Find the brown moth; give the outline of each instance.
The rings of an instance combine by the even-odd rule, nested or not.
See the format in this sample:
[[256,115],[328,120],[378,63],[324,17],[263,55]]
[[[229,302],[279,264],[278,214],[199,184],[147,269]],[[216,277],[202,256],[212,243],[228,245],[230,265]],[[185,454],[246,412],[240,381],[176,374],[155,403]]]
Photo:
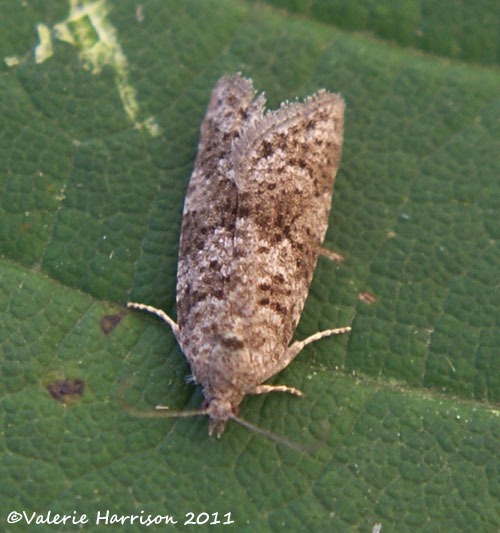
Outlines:
[[215,86],[202,124],[198,153],[185,200],[178,258],[177,289],[177,323],[162,311],[143,304],[131,303],[127,306],[156,313],[170,326],[191,368],[193,382],[202,386],[205,400],[201,409],[164,414],[174,416],[209,415],[209,435],[215,431],[221,435],[229,418],[249,427],[255,427],[237,416],[240,403],[247,394],[259,394],[276,391],[302,395],[299,390],[283,385],[269,385],[264,382],[285,368],[306,345],[324,337],[349,331],[349,327],[321,331],[301,341],[290,343],[304,305],[327,228],[334,180],[342,150],[344,101],[340,95],[320,91],[303,102],[285,103],[276,111],[266,111],[264,94],[256,98],[252,81],[237,74],[231,77],[222,77]]

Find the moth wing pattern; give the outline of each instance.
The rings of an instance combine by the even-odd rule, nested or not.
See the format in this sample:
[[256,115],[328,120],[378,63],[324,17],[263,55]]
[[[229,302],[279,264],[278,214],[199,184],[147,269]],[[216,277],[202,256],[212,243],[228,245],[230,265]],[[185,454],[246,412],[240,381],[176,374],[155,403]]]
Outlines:
[[[344,102],[341,96],[322,91],[300,103],[284,104],[280,109],[266,113],[262,122],[246,129],[234,144],[232,153],[238,196],[238,203],[233,254],[235,283],[229,307],[239,307],[241,313],[235,313],[235,328],[251,342],[253,356],[262,358],[254,374],[254,382],[261,383],[291,363],[286,353],[306,300],[328,224],[334,180],[340,160],[342,146]],[[251,315],[251,326],[246,320]]]
[[262,120],[265,101],[263,95],[255,100],[255,91],[251,81],[236,75],[231,77],[223,76],[217,83],[213,91],[201,129],[197,156],[185,199],[178,257],[177,284],[177,318],[179,329],[179,342],[192,370],[195,382],[204,383],[214,356],[212,347],[224,341],[224,334],[219,333],[218,321],[228,292],[228,283],[233,255],[234,232],[238,202],[238,193],[232,168],[231,153],[233,142],[239,135],[244,123],[252,124]]
[[177,310],[181,346],[191,367],[194,381],[204,385],[205,395],[210,397],[232,389],[243,396],[285,366],[285,353],[301,314],[327,227],[334,179],[341,152],[344,102],[341,96],[322,91],[301,103],[284,104],[279,110],[264,113],[264,95],[254,100],[255,93],[251,81],[237,75],[222,78],[214,89],[202,127],[198,154],[185,201],[179,253],[177,296]]

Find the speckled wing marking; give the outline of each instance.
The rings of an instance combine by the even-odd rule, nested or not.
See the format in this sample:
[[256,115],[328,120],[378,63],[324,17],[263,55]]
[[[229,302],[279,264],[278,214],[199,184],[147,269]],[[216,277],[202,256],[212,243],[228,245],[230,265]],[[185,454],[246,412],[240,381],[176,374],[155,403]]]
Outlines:
[[304,304],[327,226],[334,178],[341,151],[344,102],[340,96],[321,92],[302,103],[283,105],[279,110],[263,114],[265,100],[263,94],[253,102],[254,92],[251,82],[238,76],[222,78],[215,87],[202,128],[198,155],[185,202],[179,254],[177,294],[177,309],[181,345],[191,366],[194,380],[214,394],[227,388],[237,388],[243,395],[275,373],[292,336]]
[[263,96],[254,101],[255,92],[250,81],[239,76],[221,78],[214,88],[202,126],[197,157],[186,195],[180,241],[177,280],[177,313],[181,346],[190,365],[196,382],[202,382],[206,371],[196,370],[196,362],[205,360],[205,366],[211,356],[213,345],[224,341],[225,335],[220,333],[220,326],[217,322],[227,294],[227,286],[233,259],[233,242],[238,200],[238,193],[234,179],[231,157],[232,143],[239,135],[243,124],[256,122],[262,119],[264,104]]
[[306,299],[328,224],[334,178],[341,156],[344,102],[340,96],[321,92],[302,103],[286,104],[278,110],[267,114],[262,122],[245,130],[240,139],[234,144],[235,180],[238,191],[238,207],[233,255],[235,259],[233,270],[236,282],[231,293],[231,299],[235,304],[244,300],[246,309],[251,309],[251,325],[243,315],[237,315],[236,323],[241,335],[245,335],[255,352],[268,361],[254,377],[261,383],[282,368],[279,361],[289,344],[300,317]]

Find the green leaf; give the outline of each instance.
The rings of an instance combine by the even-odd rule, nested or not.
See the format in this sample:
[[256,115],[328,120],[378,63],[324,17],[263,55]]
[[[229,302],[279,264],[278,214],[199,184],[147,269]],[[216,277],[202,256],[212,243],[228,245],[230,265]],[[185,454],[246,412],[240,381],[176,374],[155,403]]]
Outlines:
[[[479,0],[471,3],[466,0],[434,2],[430,0],[421,1],[413,0],[396,1],[387,0],[314,0],[306,2],[299,0],[264,0],[269,4],[348,30],[363,30],[404,47],[410,46],[429,53],[486,65],[497,65],[499,60],[498,21],[498,3],[494,0]],[[262,0],[251,0],[255,3]]]
[[[1,519],[4,531],[76,531],[84,513],[89,520],[82,530],[125,531],[184,530],[185,515],[191,511],[200,522],[230,513],[234,530],[251,531],[431,531],[496,531],[500,529],[499,401],[500,397],[499,317],[500,159],[500,75],[490,64],[498,60],[498,44],[490,38],[491,2],[474,3],[474,17],[458,17],[472,9],[468,3],[356,2],[276,2],[277,7],[234,0],[113,2],[7,2],[0,23],[0,47],[2,51],[0,154],[0,314],[2,432],[0,437]],[[175,315],[176,254],[183,200],[195,156],[199,129],[213,84],[223,74],[238,71],[253,79],[256,89],[266,92],[270,108],[323,87],[343,94],[347,102],[344,152],[334,194],[331,222],[325,246],[346,256],[342,265],[321,257],[296,338],[302,338],[322,329],[352,324],[352,333],[313,344],[273,381],[303,389],[304,399],[279,394],[246,398],[240,412],[245,419],[308,448],[302,454],[231,423],[220,440],[208,438],[205,417],[155,420],[130,416],[128,406],[150,412],[158,402],[180,410],[199,406],[202,393],[183,380],[190,371],[168,328],[154,317],[124,310],[127,300],[142,301]],[[95,523],[107,511],[120,517],[170,515],[178,521],[168,526]],[[46,517],[48,512],[70,514],[67,525],[10,525],[6,521],[11,511]],[[468,39],[459,39],[457,24]]]

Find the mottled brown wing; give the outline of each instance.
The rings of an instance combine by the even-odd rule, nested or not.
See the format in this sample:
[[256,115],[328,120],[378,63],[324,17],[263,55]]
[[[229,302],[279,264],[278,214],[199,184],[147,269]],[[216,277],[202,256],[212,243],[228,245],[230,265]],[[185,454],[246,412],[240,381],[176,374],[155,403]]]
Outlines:
[[264,99],[262,95],[253,102],[254,92],[251,81],[237,76],[222,78],[215,87],[202,127],[198,154],[186,197],[179,251],[177,294],[177,311],[181,346],[190,365],[195,382],[203,384],[206,398],[248,393],[272,374],[288,345],[302,310],[327,226],[334,176],[340,159],[344,102],[341,97],[322,92],[300,104],[287,105],[263,117]]
[[212,327],[210,322],[224,296],[228,268],[232,262],[232,246],[238,202],[238,194],[234,179],[231,156],[232,143],[239,135],[243,123],[251,124],[262,119],[264,103],[263,97],[253,101],[255,93],[251,81],[237,75],[220,78],[213,91],[202,126],[197,157],[185,200],[178,256],[177,289],[177,319],[180,330],[181,346],[189,362],[204,356],[203,349],[210,341],[208,336]]
[[321,92],[300,104],[285,105],[275,112],[267,113],[261,122],[245,130],[242,135],[234,144],[232,153],[237,191],[237,208],[236,221],[228,307],[232,312],[234,334],[252,344],[253,357],[264,362],[259,368],[255,381],[260,383],[273,374],[274,360],[281,358],[290,341],[301,314],[308,292],[328,223],[334,179],[341,156],[344,102],[342,96]]

